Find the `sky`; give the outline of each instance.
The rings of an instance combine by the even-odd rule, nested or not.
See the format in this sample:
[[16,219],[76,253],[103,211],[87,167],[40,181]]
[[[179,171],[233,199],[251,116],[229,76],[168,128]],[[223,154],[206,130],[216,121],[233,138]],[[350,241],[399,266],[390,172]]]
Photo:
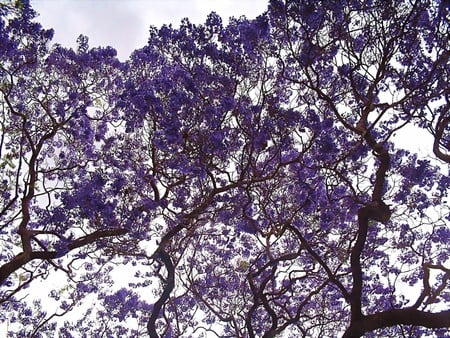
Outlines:
[[148,29],[150,25],[159,26],[170,23],[177,27],[182,18],[188,17],[191,22],[199,24],[204,23],[208,14],[214,11],[220,15],[225,23],[230,16],[238,17],[244,15],[248,18],[254,18],[266,10],[268,1],[264,0],[31,0],[32,7],[39,13],[38,21],[46,28],[53,28],[55,32],[53,41],[67,47],[76,47],[76,39],[81,34],[88,35],[90,47],[103,46],[112,46],[117,50],[119,59],[125,61],[132,51],[145,45],[148,37]]

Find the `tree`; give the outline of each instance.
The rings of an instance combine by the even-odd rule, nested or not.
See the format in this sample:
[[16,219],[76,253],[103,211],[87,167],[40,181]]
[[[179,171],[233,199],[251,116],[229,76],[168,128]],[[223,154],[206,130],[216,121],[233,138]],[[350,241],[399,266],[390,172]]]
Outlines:
[[[11,336],[41,335],[58,330],[61,336],[140,335],[147,333],[151,337],[272,337],[279,335],[306,337],[443,336],[450,326],[449,210],[448,206],[449,168],[449,11],[445,1],[271,1],[267,11],[254,20],[233,18],[226,27],[213,12],[202,26],[183,20],[180,27],[151,27],[148,45],[134,52],[126,63],[117,62],[113,49],[91,49],[81,35],[77,52],[59,46],[49,47],[51,33],[32,21],[34,13],[27,2],[1,6],[2,65],[1,70],[2,136],[1,150],[2,184],[0,295],[3,321],[9,323]],[[60,304],[53,314],[45,304],[26,300],[26,287],[64,275],[64,286],[52,290],[49,296]],[[399,137],[405,132],[430,131],[428,156],[399,147]],[[56,320],[92,298],[99,304],[79,320]],[[127,271],[127,277],[117,281],[115,271]]]

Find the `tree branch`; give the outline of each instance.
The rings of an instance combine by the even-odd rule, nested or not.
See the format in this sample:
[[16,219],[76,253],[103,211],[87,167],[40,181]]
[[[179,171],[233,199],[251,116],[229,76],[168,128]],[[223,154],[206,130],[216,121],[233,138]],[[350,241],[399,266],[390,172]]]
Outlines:
[[445,154],[441,151],[440,147],[440,143],[443,137],[444,130],[447,128],[450,123],[450,116],[445,117],[441,116],[438,121],[436,125],[436,129],[433,146],[433,151],[436,156],[440,159],[445,162],[450,163],[450,156],[449,154]]
[[167,282],[162,294],[158,300],[154,305],[152,312],[147,324],[147,330],[149,334],[150,338],[159,338],[156,328],[156,322],[163,306],[169,297],[171,292],[175,285],[175,269],[171,259],[170,255],[163,250],[161,250],[156,253],[155,258],[160,259],[165,266],[168,274],[167,278]]
[[372,202],[360,208],[358,212],[358,232],[356,241],[351,253],[351,268],[353,280],[353,284],[350,299],[351,311],[352,315],[351,322],[358,321],[363,317],[361,299],[362,295],[363,275],[360,259],[364,248],[367,236],[369,220],[385,223],[391,218],[391,212],[388,206],[382,200],[384,186],[386,173],[390,166],[390,156],[388,152],[382,144],[377,143],[365,126],[361,126],[358,130],[365,140],[367,144],[373,151],[375,155],[379,157],[380,163],[376,171],[376,177],[372,194]]
[[[0,285],[13,273],[29,262],[36,259],[49,260],[61,257],[60,252],[54,251],[32,251],[28,253],[24,252],[17,255],[8,262],[0,267]],[[121,228],[120,229],[100,230],[74,240],[67,245],[67,251],[63,252],[65,254],[70,251],[93,243],[99,239],[103,238],[123,235],[129,231]]]
[[385,311],[362,317],[359,320],[352,323],[343,336],[343,338],[358,338],[364,335],[365,333],[380,329],[397,325],[406,325],[421,326],[433,329],[450,327],[450,310],[444,311],[437,313],[430,313],[411,308],[405,309],[396,309]]

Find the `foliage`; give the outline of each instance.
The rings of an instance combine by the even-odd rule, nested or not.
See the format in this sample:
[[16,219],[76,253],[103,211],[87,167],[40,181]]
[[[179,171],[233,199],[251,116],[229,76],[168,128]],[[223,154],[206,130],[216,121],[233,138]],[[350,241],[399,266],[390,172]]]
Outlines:
[[[0,4],[0,97],[1,111],[0,290],[1,318],[11,336],[47,336],[59,332],[60,337],[87,336],[213,337],[333,336],[354,337],[444,335],[450,326],[449,210],[448,205],[450,149],[449,80],[449,10],[445,1],[345,1],[271,0],[267,11],[255,19],[232,18],[226,26],[215,13],[209,15],[204,25],[194,25],[185,18],[177,29],[171,26],[151,27],[148,44],[134,52],[126,63],[117,61],[113,48],[89,48],[87,37],[80,36],[77,51],[51,44],[52,33],[34,22],[35,14],[27,1]],[[399,146],[403,134],[427,130],[431,139],[422,141],[432,151],[427,155]],[[48,297],[35,292],[52,284]],[[71,314],[86,311],[82,319]]]

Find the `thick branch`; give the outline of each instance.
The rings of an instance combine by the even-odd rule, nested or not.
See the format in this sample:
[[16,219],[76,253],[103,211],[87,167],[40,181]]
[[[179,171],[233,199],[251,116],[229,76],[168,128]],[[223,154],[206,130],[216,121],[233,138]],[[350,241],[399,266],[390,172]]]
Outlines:
[[[61,257],[61,253],[54,251],[32,251],[28,253],[22,252],[5,264],[0,267],[0,285],[13,273],[31,261],[36,259],[47,260]],[[87,235],[74,240],[67,245],[67,250],[64,254],[74,249],[89,245],[102,238],[117,236],[127,233],[127,229],[112,229],[110,230],[99,230]]]
[[421,311],[414,309],[408,308],[406,309],[397,309],[385,311],[360,318],[359,320],[352,323],[343,336],[343,338],[358,338],[364,335],[365,333],[380,329],[397,325],[404,325],[421,326],[434,329],[450,327],[450,310],[444,311],[437,313],[432,313]]
[[120,227],[119,229],[101,230],[96,231],[92,233],[77,239],[72,242],[68,245],[69,250],[71,250],[94,243],[95,242],[99,239],[102,238],[118,236],[126,234],[129,231]]
[[356,321],[362,318],[361,299],[363,279],[363,275],[360,260],[361,255],[363,251],[367,235],[369,218],[366,210],[363,206],[358,212],[358,234],[357,239],[353,248],[352,248],[350,261],[353,280],[353,285],[350,297],[350,301],[352,317],[351,320]]
[[376,178],[374,183],[374,187],[372,195],[372,202],[360,208],[358,212],[358,231],[356,241],[351,253],[351,268],[353,280],[353,284],[350,299],[352,317],[351,322],[360,320],[363,316],[362,311],[362,306],[361,302],[363,281],[363,274],[360,260],[363,252],[367,236],[369,220],[385,223],[391,218],[391,212],[388,206],[382,200],[384,186],[386,173],[390,166],[390,156],[387,150],[381,144],[376,142],[374,138],[366,128],[361,128],[360,131],[369,147],[373,150],[374,154],[379,157],[380,163],[376,173]]
[[445,129],[447,128],[450,123],[450,116],[446,117],[443,117],[439,119],[436,125],[436,130],[434,139],[433,150],[434,154],[440,159],[445,162],[450,163],[450,155],[448,154],[443,153],[440,148],[440,144],[442,140]]
[[175,269],[169,254],[162,250],[160,250],[155,256],[162,261],[166,268],[168,274],[167,278],[167,282],[163,292],[159,299],[154,305],[152,312],[147,324],[147,328],[150,338],[159,338],[156,328],[156,321],[158,318],[164,304],[167,300],[169,298],[170,294],[174,287],[175,283]]

